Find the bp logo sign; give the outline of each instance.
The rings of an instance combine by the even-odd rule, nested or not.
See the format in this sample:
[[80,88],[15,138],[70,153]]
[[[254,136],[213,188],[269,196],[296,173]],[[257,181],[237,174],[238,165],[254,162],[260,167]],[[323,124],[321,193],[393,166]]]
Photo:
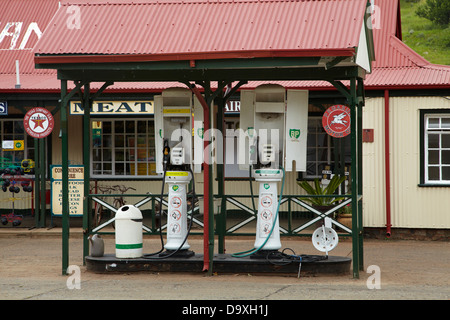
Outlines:
[[300,129],[290,129],[289,132],[289,137],[293,140],[298,140],[301,134],[301,133]]
[[199,128],[197,131],[198,136],[202,139],[203,139],[204,135],[204,128]]
[[173,185],[172,188],[173,191],[177,191],[179,188],[179,186],[177,185]]

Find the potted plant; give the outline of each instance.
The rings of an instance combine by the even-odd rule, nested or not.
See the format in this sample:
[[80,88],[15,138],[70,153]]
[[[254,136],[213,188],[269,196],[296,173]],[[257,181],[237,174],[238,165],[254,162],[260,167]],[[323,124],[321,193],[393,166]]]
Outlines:
[[351,204],[349,204],[339,209],[338,214],[337,221],[343,225],[351,229],[352,227],[352,209]]
[[[343,197],[331,197],[345,180],[347,178],[344,176],[334,175],[327,186],[324,186],[321,184],[319,179],[315,179],[312,185],[306,181],[298,181],[297,183],[300,187],[306,191],[308,195],[312,195],[317,196],[324,195],[328,197],[318,197],[300,198],[311,203],[314,208],[323,213],[327,211],[336,203],[344,199]],[[320,221],[317,225],[318,226],[322,225]]]

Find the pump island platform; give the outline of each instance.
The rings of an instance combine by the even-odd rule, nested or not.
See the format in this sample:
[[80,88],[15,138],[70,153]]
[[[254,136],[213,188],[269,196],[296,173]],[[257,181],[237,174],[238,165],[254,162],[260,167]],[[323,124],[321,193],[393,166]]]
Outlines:
[[[265,256],[253,257],[235,257],[229,254],[215,254],[213,258],[213,272],[226,274],[235,273],[266,274],[302,276],[337,275],[350,275],[351,259],[347,257],[319,255],[308,255],[300,256],[294,259],[280,257],[275,254],[270,254]],[[123,259],[118,258],[113,254],[106,254],[100,257],[86,256],[86,262],[87,270],[96,273],[115,273],[138,272],[180,272],[193,273],[197,272],[202,273],[204,255],[200,254],[195,254],[189,257],[180,257],[174,256],[166,258],[161,258],[157,256],[150,258],[139,257],[141,258]]]

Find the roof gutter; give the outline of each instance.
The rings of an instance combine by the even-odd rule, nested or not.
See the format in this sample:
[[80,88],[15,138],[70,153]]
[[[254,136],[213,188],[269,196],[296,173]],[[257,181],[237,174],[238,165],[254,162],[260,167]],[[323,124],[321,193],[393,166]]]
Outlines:
[[40,53],[35,53],[34,64],[50,64],[81,63],[116,63],[139,62],[167,61],[206,60],[229,59],[271,58],[306,57],[350,57],[355,55],[355,48],[338,49],[310,49],[288,50],[248,50],[236,51],[214,52],[184,53],[150,54],[57,54],[59,55],[52,54],[40,55]]

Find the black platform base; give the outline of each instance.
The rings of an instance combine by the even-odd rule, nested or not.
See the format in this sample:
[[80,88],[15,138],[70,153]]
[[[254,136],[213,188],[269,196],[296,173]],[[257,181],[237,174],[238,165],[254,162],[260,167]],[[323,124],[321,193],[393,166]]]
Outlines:
[[[350,275],[351,259],[346,257],[333,256],[323,257],[319,257],[322,259],[304,259],[300,266],[298,261],[289,261],[281,259],[256,259],[249,257],[240,258],[234,257],[228,254],[215,254],[213,262],[213,272],[230,274],[243,273],[289,274],[298,275],[300,270],[300,276],[313,275]],[[160,257],[156,257],[149,259],[144,258],[126,259],[118,259],[112,254],[96,257],[86,256],[86,262],[87,270],[97,273],[109,273],[114,272],[118,273],[127,272],[202,272],[203,266],[203,255],[199,254],[195,254],[190,257],[179,257],[173,256],[165,258]]]

